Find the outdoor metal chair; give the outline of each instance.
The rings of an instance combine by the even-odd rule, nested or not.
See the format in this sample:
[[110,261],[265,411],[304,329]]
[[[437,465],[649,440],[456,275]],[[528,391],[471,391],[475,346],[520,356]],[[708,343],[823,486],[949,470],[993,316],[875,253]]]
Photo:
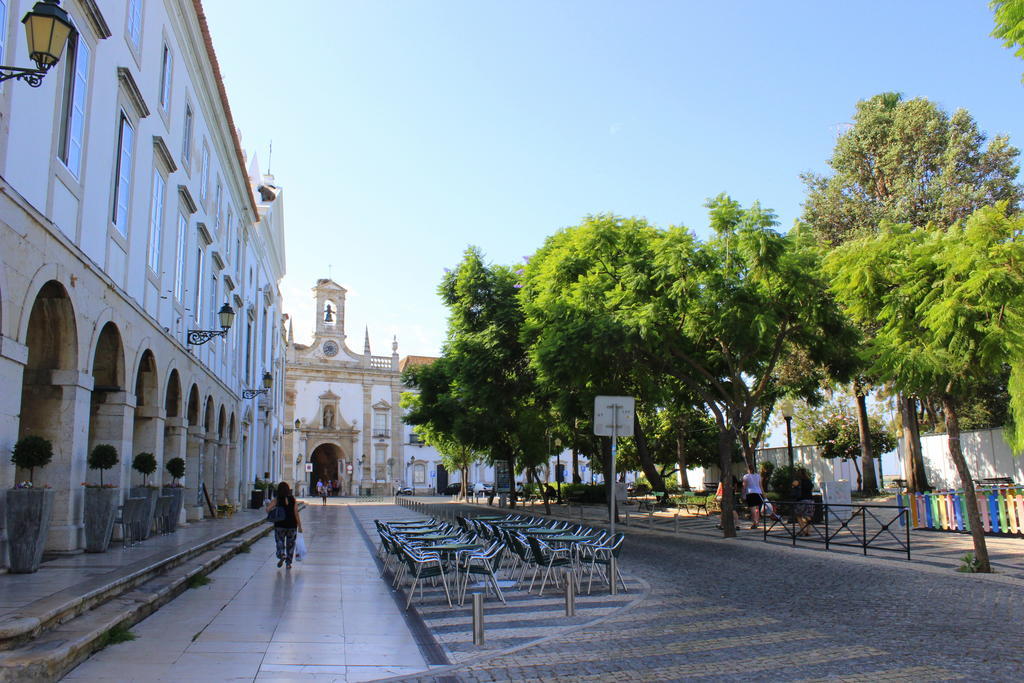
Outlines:
[[500,541],[496,541],[484,551],[475,550],[457,554],[457,567],[461,581],[459,589],[459,602],[460,606],[464,604],[465,596],[471,576],[477,575],[486,577],[498,598],[505,604],[505,600],[496,579],[495,572],[500,565],[506,546]]
[[[406,605],[406,610],[410,607],[414,596],[416,587],[421,579],[432,578],[441,580],[449,607],[453,606],[442,560],[439,554],[422,552],[410,547],[403,547],[403,551],[406,567],[412,578]],[[421,600],[423,596],[423,588],[420,584]]]
[[627,588],[616,563],[615,572],[615,577],[610,576],[611,570],[611,557],[618,559],[624,539],[624,534],[616,534],[613,540],[600,545],[592,544],[583,544],[580,549],[585,554],[582,561],[586,561],[587,556],[589,556],[589,569],[588,596],[591,592],[595,569],[599,565],[605,568],[605,576],[610,587],[612,580],[617,579],[621,584],[624,592],[628,592]]
[[[543,596],[543,591],[552,569],[560,568],[563,574],[567,571],[572,572],[574,568],[574,563],[571,550],[567,548],[554,548],[535,537],[528,537],[527,540],[531,549],[536,567],[528,590],[531,592],[539,570],[543,567],[545,571],[540,588],[539,595]],[[555,586],[559,587],[557,572],[554,578]]]

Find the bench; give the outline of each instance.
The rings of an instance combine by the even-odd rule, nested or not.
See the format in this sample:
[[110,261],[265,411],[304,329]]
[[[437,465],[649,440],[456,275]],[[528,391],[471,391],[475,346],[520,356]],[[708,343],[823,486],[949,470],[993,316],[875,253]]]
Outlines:
[[698,516],[702,510],[706,517],[710,514],[707,505],[707,496],[693,497],[689,497],[683,496],[680,501],[679,506],[685,509],[689,514],[694,507]]

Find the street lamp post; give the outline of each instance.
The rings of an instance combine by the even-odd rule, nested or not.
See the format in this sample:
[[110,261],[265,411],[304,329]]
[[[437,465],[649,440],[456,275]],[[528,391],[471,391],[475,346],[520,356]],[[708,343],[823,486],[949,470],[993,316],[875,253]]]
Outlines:
[[60,59],[65,48],[73,36],[77,33],[68,15],[59,5],[59,0],[40,0],[24,17],[22,21],[25,27],[30,59],[36,63],[36,69],[0,65],[0,82],[13,79],[25,81],[32,87],[40,87],[43,78]]
[[562,442],[560,438],[556,437],[555,444],[557,450],[556,463],[556,481],[557,503],[561,505],[561,490],[562,480],[564,477],[562,473],[560,459]]
[[407,480],[412,491],[412,495],[415,496],[415,491],[414,480],[412,476],[411,468],[415,462],[415,457],[411,456],[408,463],[407,472]]
[[791,477],[794,473],[794,456],[792,443],[791,424],[794,413],[793,403],[789,400],[784,400],[781,405],[781,410],[786,423],[787,445],[788,463]]
[[235,311],[228,303],[224,303],[218,313],[218,317],[221,328],[220,330],[188,330],[186,340],[189,345],[202,345],[214,338],[219,337],[224,337],[232,325],[235,315]]

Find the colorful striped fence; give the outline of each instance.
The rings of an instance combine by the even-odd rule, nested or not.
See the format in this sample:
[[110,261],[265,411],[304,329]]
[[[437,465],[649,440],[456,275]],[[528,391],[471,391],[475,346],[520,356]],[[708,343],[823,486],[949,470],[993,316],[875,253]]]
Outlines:
[[[962,532],[970,530],[965,499],[961,490],[949,490],[918,494],[902,494],[898,496],[898,506],[909,506],[913,527]],[[1010,485],[1004,486],[977,488],[976,492],[980,516],[986,532],[1001,534],[1024,535],[1024,486]]]

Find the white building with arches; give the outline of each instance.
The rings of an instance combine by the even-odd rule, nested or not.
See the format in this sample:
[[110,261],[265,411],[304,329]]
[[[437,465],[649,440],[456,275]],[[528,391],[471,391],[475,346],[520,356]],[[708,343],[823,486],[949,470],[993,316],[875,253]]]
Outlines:
[[[135,453],[155,453],[161,481],[170,481],[162,465],[173,456],[185,458],[188,519],[204,515],[204,488],[216,504],[247,499],[253,478],[280,469],[284,362],[279,283],[284,274],[283,190],[253,162],[246,165],[200,0],[64,0],[78,33],[38,89],[12,80],[0,86],[0,386],[0,454],[7,454],[19,438],[36,434],[52,441],[55,460],[34,478],[57,491],[47,548],[70,553],[82,548],[83,482],[98,478],[86,468],[86,456],[97,443],[114,444],[122,459],[117,469],[104,477],[126,489],[140,481],[129,465]],[[0,63],[21,63],[27,53],[21,18],[35,0],[0,0]],[[225,303],[237,314],[228,333],[199,346],[187,343],[189,330],[220,330],[218,313]],[[28,476],[0,456],[0,492]],[[243,389],[261,388],[265,372],[273,379],[269,392],[243,401]]]

